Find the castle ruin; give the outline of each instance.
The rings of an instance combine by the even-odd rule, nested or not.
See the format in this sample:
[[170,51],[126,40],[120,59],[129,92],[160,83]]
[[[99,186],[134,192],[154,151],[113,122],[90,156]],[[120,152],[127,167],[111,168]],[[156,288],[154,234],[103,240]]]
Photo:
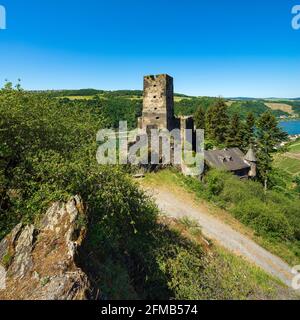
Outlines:
[[[192,130],[192,149],[196,151],[196,129],[194,125],[194,121],[193,116],[185,116],[175,117],[174,110],[174,95],[173,78],[165,73],[158,75],[149,75],[144,77],[144,92],[142,116],[138,120],[138,128],[145,132],[149,137],[152,129],[172,131],[174,129],[180,129],[180,136],[179,140],[172,140],[173,147],[179,144],[183,146],[186,142],[188,129]],[[251,147],[246,156],[237,148],[233,148],[222,150],[211,150],[205,151],[205,163],[207,167],[221,168],[232,172],[236,175],[242,178],[254,178],[256,175],[256,158],[254,152]],[[186,167],[182,164],[180,169],[184,172]],[[171,154],[174,152],[171,149]]]
[[148,131],[152,129],[167,129],[170,131],[177,127],[178,119],[175,119],[174,112],[174,99],[173,78],[166,74],[156,75],[144,76],[144,88],[143,111],[142,116],[139,120],[139,128],[143,129]]

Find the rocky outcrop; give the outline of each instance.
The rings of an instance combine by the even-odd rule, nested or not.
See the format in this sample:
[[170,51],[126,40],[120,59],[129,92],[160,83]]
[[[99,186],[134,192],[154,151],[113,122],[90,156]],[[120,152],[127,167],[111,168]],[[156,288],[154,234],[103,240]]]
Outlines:
[[0,246],[0,261],[1,269],[5,268],[6,276],[6,289],[0,289],[0,299],[53,300],[71,300],[86,299],[90,288],[89,280],[84,272],[78,266],[76,262],[77,258],[77,253],[85,237],[86,231],[85,223],[86,217],[86,211],[80,197],[76,196],[71,199],[66,203],[60,202],[54,203],[36,225],[29,225],[25,226],[21,224],[17,225],[8,236],[1,241]]

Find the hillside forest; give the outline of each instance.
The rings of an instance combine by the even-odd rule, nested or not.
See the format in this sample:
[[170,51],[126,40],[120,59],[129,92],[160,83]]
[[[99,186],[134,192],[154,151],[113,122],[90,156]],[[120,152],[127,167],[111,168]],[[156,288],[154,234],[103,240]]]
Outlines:
[[[276,298],[278,283],[258,269],[219,248],[207,249],[201,239],[201,229],[187,221],[169,221],[161,216],[158,209],[152,200],[131,177],[134,168],[126,166],[100,166],[96,160],[96,132],[102,128],[117,128],[120,120],[127,120],[129,129],[135,128],[142,109],[142,92],[125,90],[108,92],[90,89],[65,91],[29,92],[8,82],[0,91],[0,240],[18,223],[38,223],[41,216],[53,201],[66,200],[78,193],[88,205],[89,220],[78,222],[89,226],[87,250],[94,253],[91,260],[101,261],[98,266],[101,277],[95,279],[95,285],[101,289],[101,299],[231,299]],[[273,158],[287,150],[277,146],[288,137],[279,129],[277,117],[286,113],[269,109],[262,101],[229,101],[219,98],[198,98],[175,94],[175,114],[193,114],[198,128],[204,128],[206,132],[206,148],[240,147],[244,152],[252,145],[258,156],[258,178],[254,181],[243,182],[226,172],[211,170],[203,181],[184,177],[170,169],[170,175],[177,176],[181,184],[199,197],[228,212],[252,230],[264,246],[290,263],[300,263],[300,176],[292,175],[275,165]],[[298,102],[292,102],[295,112],[300,112]],[[4,265],[9,263],[10,257],[5,257]]]

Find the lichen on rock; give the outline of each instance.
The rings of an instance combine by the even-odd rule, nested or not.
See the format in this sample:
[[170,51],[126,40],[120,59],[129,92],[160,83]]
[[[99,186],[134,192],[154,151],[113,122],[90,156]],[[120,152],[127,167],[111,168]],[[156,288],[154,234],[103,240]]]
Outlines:
[[6,288],[0,291],[0,299],[51,300],[71,300],[86,299],[90,288],[88,277],[76,263],[78,248],[81,246],[86,234],[85,226],[77,223],[87,212],[79,195],[71,198],[68,202],[57,202],[53,204],[41,218],[38,226],[32,225],[25,226],[21,224],[17,225],[0,243],[0,265],[6,269]]

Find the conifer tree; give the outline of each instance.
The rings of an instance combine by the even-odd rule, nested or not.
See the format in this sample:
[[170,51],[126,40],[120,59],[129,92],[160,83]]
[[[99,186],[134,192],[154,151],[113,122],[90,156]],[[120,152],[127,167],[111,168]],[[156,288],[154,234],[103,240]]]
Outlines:
[[197,129],[205,129],[205,109],[201,106],[199,107],[198,107],[194,115],[194,122]]
[[257,136],[258,154],[257,152],[258,160],[258,176],[260,180],[264,183],[265,190],[267,190],[268,186],[269,177],[272,170],[272,154],[275,150],[275,146],[281,142],[287,140],[287,134],[279,128],[277,120],[274,115],[269,112],[265,112],[265,113],[261,115],[257,122]]
[[246,122],[242,124],[241,132],[240,134],[242,138],[242,140],[241,149],[245,152],[246,152],[252,144],[252,147],[255,143],[255,118],[253,113],[251,112],[247,114]]
[[211,140],[217,145],[221,145],[225,143],[227,135],[228,125],[229,120],[227,112],[227,107],[223,99],[219,99],[214,105],[209,108],[206,114],[205,126],[206,128],[206,137]]
[[239,114],[238,113],[234,113],[231,119],[230,126],[229,124],[226,141],[226,146],[229,147],[241,147],[242,143],[242,138],[241,134],[242,126]]

